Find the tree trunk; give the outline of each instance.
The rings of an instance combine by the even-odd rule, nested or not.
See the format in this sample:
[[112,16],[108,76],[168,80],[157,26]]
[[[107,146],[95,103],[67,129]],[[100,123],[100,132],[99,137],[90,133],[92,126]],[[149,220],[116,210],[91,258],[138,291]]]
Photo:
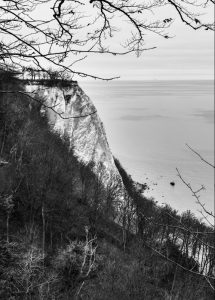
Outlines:
[[10,214],[8,211],[7,215],[6,224],[6,235],[7,243],[9,243],[9,224]]
[[45,216],[44,205],[44,201],[42,204],[42,212],[41,210],[42,216],[42,246],[43,260],[45,256]]

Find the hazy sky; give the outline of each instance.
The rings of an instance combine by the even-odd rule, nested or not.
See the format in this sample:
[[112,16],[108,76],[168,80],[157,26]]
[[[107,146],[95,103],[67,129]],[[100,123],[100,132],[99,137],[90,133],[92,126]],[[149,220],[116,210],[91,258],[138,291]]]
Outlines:
[[[174,38],[166,39],[151,33],[145,35],[146,43],[145,48],[156,46],[158,49],[144,52],[141,57],[137,58],[134,54],[123,56],[118,56],[99,54],[88,55],[87,59],[74,65],[74,70],[103,77],[111,77],[120,76],[122,80],[152,80],[175,79],[213,79],[214,75],[214,33],[210,31],[200,30],[195,31],[181,21],[173,6],[169,6],[154,8],[153,11],[148,10],[144,11],[143,19],[154,21],[158,19],[163,20],[171,17],[175,21],[167,32]],[[112,25],[116,26],[120,31],[115,33],[115,37],[107,40],[108,45],[114,46],[114,50],[119,51],[120,42],[124,42],[129,36],[131,29],[125,18],[115,16]],[[45,7],[41,6],[39,11],[34,13],[45,19],[51,18],[53,12],[50,7],[49,1]],[[213,6],[211,6],[199,19],[208,22],[213,22],[214,18]],[[86,2],[87,15],[91,18],[97,10],[88,2]],[[80,58],[79,56],[68,56],[68,65]],[[87,78],[78,77],[73,79],[80,81]],[[200,11],[204,11],[201,6]],[[81,34],[81,31],[76,33]]]
[[[168,40],[160,37],[152,36],[149,44],[145,46],[157,46],[157,49],[149,51],[143,53],[141,57],[137,58],[134,54],[120,57],[116,57],[108,55],[104,56],[95,55],[84,62],[79,67],[80,70],[106,77],[120,75],[122,80],[147,80],[180,79],[214,79],[214,33],[204,30],[196,31],[182,24],[177,18],[169,31],[174,37]],[[213,15],[212,11],[209,15]]]

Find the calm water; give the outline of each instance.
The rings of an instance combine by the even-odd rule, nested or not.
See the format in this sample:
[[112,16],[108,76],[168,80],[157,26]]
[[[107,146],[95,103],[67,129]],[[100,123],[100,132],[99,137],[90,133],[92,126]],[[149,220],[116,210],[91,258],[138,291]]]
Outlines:
[[[168,203],[179,211],[189,209],[198,214],[198,207],[193,197],[177,176],[176,167],[179,169],[184,178],[197,189],[202,183],[207,189],[201,193],[201,198],[209,209],[214,210],[214,176],[213,169],[206,165],[185,146],[186,143],[198,151],[204,158],[213,163],[214,159],[214,115],[213,92],[213,81],[149,81],[139,82],[131,81],[127,82],[116,81],[114,82],[82,82],[81,86],[93,101],[104,124],[112,152],[136,181],[149,183],[150,189],[147,195],[152,196],[160,203]],[[173,188],[170,184],[171,180],[176,183]]]

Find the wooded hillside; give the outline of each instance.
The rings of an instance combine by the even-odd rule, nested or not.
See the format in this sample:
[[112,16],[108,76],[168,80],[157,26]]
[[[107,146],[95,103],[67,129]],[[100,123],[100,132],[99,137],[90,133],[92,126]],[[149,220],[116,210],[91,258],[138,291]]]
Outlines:
[[121,212],[120,222],[116,223],[116,202],[117,196],[110,186],[103,187],[102,179],[92,172],[92,165],[84,165],[78,161],[66,139],[51,131],[45,114],[41,115],[41,99],[33,100],[24,93],[23,83],[11,73],[0,72],[0,233],[0,299],[142,299],[213,299],[214,291],[213,285],[215,274],[214,229],[200,221],[189,211],[180,214],[169,206],[160,207],[153,199],[148,199],[138,192],[132,179],[116,159],[115,162],[126,189],[125,207]]

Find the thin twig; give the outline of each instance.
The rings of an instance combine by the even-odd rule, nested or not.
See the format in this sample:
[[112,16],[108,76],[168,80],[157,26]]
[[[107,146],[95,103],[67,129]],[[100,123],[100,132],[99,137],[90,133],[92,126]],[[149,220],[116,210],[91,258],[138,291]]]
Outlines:
[[[199,189],[196,191],[194,191],[190,183],[187,183],[183,178],[178,169],[177,167],[176,170],[178,174],[178,175],[181,180],[188,188],[192,193],[192,197],[193,195],[197,201],[197,202],[201,207],[206,214],[214,218],[215,218],[215,216],[212,212],[208,211],[205,207],[205,204],[201,203],[200,199],[199,201],[200,195],[197,194],[200,192],[200,191],[205,189],[203,185],[200,189]],[[207,218],[206,219],[208,222]],[[210,224],[211,226],[211,223]]]
[[203,158],[197,151],[192,148],[186,143],[186,146],[194,153],[204,162],[210,166],[214,168],[215,168],[215,165],[214,165]]

